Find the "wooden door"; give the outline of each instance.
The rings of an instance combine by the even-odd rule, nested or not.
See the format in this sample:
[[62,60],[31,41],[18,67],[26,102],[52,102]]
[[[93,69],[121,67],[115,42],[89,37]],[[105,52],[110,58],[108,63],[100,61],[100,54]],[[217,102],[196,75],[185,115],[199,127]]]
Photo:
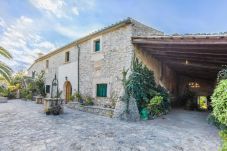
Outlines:
[[71,94],[72,87],[71,86],[70,82],[67,82],[66,85],[66,93],[65,98],[66,102],[68,102],[70,98]]

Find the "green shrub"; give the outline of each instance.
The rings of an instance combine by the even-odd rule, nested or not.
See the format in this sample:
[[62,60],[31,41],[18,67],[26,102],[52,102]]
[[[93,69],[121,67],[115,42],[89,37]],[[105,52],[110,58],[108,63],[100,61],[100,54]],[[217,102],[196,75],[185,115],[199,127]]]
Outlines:
[[155,83],[153,71],[150,71],[148,68],[138,61],[138,59],[135,59],[132,65],[132,71],[128,78],[127,87],[129,94],[135,98],[137,102],[139,110],[141,111],[142,108],[146,107],[146,105],[149,101],[151,97],[150,95],[150,91],[155,89],[156,85]]
[[225,129],[221,131],[220,132],[219,134],[222,140],[222,151],[226,151],[227,149],[227,128],[226,130],[227,122],[227,79],[226,79],[219,81],[219,82],[214,91],[211,98],[212,102],[213,112],[214,117],[216,118],[218,122],[225,126]]
[[16,93],[14,92],[9,92],[7,97],[9,98],[7,99],[15,99],[16,97]]
[[225,125],[227,125],[227,80],[221,80],[216,87],[213,94],[211,98],[212,102],[213,112],[213,114],[217,120],[221,123]]
[[9,93],[10,93],[8,89],[2,89],[0,93],[0,95],[4,97],[8,97]]
[[26,89],[21,89],[20,92],[20,98],[24,98],[25,100],[26,97],[29,93],[30,92]]
[[211,124],[217,127],[217,128],[222,130],[227,129],[227,126],[224,125],[218,121],[212,113],[210,114],[209,114],[207,119],[209,124]]
[[94,100],[90,97],[89,96],[85,97],[85,102],[82,104],[87,105],[94,105],[93,101],[91,100]]
[[227,65],[224,65],[220,71],[218,73],[217,80],[218,82],[222,80],[227,79]]
[[72,94],[69,98],[70,101],[73,101],[75,98],[74,94],[73,96]]
[[7,97],[9,99],[15,99],[16,97],[16,92],[8,88],[9,89],[2,89],[0,93],[0,96]]
[[163,97],[161,96],[156,96],[152,98],[149,103],[147,107],[149,111],[151,116],[153,117],[157,117],[164,113],[165,111],[165,110],[162,105],[163,101]]
[[45,72],[43,71],[41,71],[39,75],[38,73],[38,75],[34,82],[35,86],[36,87],[34,87],[39,94],[44,97],[46,96],[45,87]]
[[82,95],[78,92],[76,92],[75,95],[78,101],[80,101],[82,99]]
[[[128,77],[128,79],[126,79],[126,77],[127,71],[123,70],[123,83],[127,93],[126,97],[127,96],[131,96],[136,99],[137,104],[140,114],[143,109],[148,107],[148,103],[149,104],[151,99],[157,96],[162,97],[162,101],[160,105],[161,110],[159,112],[166,113],[169,111],[170,107],[169,95],[166,89],[155,83],[154,75],[153,71],[150,70],[144,65],[136,59],[134,59],[132,63],[132,66],[131,73]],[[155,113],[155,115],[161,115],[159,114]],[[129,98],[125,99],[128,100],[128,99]]]
[[222,147],[221,151],[227,151],[227,130],[223,130],[219,132],[219,135],[222,140]]
[[28,93],[30,94],[27,94],[26,99],[28,100],[32,100],[32,94]]

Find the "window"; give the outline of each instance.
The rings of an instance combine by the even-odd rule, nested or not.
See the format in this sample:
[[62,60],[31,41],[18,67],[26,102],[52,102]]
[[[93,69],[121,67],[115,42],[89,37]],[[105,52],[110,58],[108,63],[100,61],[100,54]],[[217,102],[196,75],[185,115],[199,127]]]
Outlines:
[[97,84],[97,97],[107,97],[107,84]]
[[69,51],[65,53],[65,62],[69,62],[70,60],[70,52]]
[[100,50],[100,39],[94,41],[94,46],[95,52],[101,51]]
[[46,60],[46,67],[48,70],[49,66],[49,60]]
[[36,71],[32,71],[32,77],[34,80],[35,76]]
[[50,85],[46,85],[45,91],[46,93],[50,93]]

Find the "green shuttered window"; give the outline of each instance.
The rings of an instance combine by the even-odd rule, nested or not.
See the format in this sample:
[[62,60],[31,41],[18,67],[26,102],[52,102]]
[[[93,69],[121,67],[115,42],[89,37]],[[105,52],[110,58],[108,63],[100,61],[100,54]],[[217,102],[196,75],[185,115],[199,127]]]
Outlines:
[[95,43],[95,52],[100,51],[100,40],[96,40]]
[[107,97],[107,84],[97,84],[97,97]]

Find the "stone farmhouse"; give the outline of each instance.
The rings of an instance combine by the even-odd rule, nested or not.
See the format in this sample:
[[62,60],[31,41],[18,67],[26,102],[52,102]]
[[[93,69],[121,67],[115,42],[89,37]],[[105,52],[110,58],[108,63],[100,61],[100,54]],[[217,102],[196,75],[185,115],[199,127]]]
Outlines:
[[168,89],[172,97],[172,103],[177,103],[178,99],[184,92],[187,86],[192,90],[197,92],[202,96],[207,96],[211,95],[216,79],[216,75],[222,65],[227,63],[226,53],[227,43],[227,37],[224,35],[179,35],[167,36],[162,32],[147,26],[128,17],[127,19],[102,29],[75,41],[47,54],[40,57],[32,64],[28,70],[29,77],[44,70],[46,79],[46,92],[50,97],[51,87],[51,83],[56,73],[59,84],[59,88],[62,92],[62,97],[68,102],[70,95],[76,92],[95,98],[95,104],[100,105],[104,105],[109,103],[109,99],[114,95],[119,96],[123,87],[121,81],[123,69],[130,69],[131,63],[134,56],[138,57],[149,69],[153,70],[156,82]]

